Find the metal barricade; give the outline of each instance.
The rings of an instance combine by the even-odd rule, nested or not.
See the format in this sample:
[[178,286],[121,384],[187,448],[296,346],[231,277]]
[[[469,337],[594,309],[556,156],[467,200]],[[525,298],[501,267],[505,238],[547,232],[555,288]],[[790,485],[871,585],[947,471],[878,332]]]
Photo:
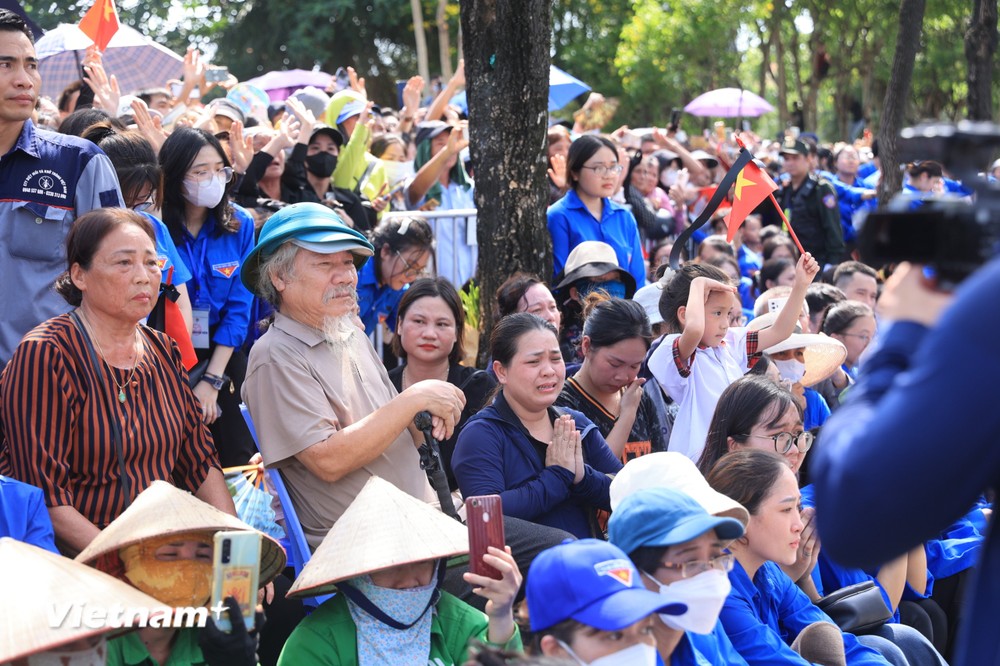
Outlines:
[[[434,273],[449,279],[457,289],[461,289],[464,283],[474,275],[478,256],[478,247],[475,253],[476,259],[469,265],[463,265],[465,257],[455,249],[462,246],[471,247],[477,245],[476,226],[477,210],[473,208],[465,209],[422,211],[393,211],[385,213],[382,220],[403,217],[423,219],[431,226],[435,240]],[[446,252],[451,256],[442,256]]]

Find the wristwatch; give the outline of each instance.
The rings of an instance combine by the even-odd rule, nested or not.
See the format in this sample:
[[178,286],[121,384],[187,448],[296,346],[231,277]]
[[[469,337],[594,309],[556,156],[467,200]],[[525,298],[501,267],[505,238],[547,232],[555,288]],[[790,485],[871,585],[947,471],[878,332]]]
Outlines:
[[228,376],[224,375],[220,377],[206,372],[202,377],[202,381],[206,382],[216,390],[220,391],[230,379]]

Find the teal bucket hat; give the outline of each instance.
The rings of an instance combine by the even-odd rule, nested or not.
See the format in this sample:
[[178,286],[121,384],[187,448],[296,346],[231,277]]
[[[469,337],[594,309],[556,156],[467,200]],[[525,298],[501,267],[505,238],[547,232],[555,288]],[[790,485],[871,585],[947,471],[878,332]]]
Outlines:
[[302,202],[284,207],[269,218],[262,227],[256,245],[247,257],[240,271],[241,280],[246,287],[258,295],[257,286],[261,262],[274,252],[286,241],[294,241],[299,245],[316,252],[325,253],[348,251],[353,252],[355,265],[359,270],[374,253],[374,247],[362,233],[345,225],[337,214],[328,207],[318,203]]

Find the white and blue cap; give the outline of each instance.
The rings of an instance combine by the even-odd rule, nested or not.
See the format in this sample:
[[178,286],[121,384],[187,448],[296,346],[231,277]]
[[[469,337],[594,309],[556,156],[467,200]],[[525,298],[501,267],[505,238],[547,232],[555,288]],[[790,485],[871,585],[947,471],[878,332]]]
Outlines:
[[625,497],[612,514],[608,524],[609,540],[626,553],[632,554],[640,547],[666,547],[688,542],[711,530],[723,541],[731,541],[743,535],[744,528],[741,522],[733,518],[712,516],[700,504],[687,494],[670,488],[660,487],[639,490]]
[[345,225],[339,215],[328,207],[318,203],[302,202],[284,207],[269,218],[261,229],[257,243],[244,262],[240,270],[241,281],[253,292],[257,294],[257,285],[261,261],[275,251],[286,241],[291,241],[301,247],[322,254],[350,251],[354,256],[355,267],[360,268],[374,253],[374,247],[362,233]]
[[529,570],[526,593],[532,631],[540,631],[570,619],[603,631],[618,631],[654,614],[680,615],[687,612],[687,605],[646,589],[635,566],[622,550],[607,542],[593,539],[565,542],[542,552],[533,561]]
[[361,101],[351,101],[343,106],[336,120],[336,124],[339,125],[350,118],[361,114],[364,110],[366,106],[366,103]]

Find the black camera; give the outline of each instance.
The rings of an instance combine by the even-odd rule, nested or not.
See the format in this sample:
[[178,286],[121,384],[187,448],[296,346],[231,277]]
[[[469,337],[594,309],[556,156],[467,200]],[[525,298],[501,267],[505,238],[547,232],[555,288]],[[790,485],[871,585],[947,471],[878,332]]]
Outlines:
[[951,290],[996,254],[1000,240],[1000,183],[990,183],[981,173],[983,166],[991,163],[1000,149],[1000,124],[964,121],[957,124],[925,124],[903,130],[900,135],[900,161],[908,163],[920,160],[934,159],[939,162],[955,177],[974,192],[971,198],[940,197],[924,199],[921,206],[914,208],[914,199],[905,192],[898,195],[886,206],[870,214],[861,224],[858,236],[858,247],[862,260],[871,265],[878,266],[906,261],[927,265],[934,272],[938,289]]

